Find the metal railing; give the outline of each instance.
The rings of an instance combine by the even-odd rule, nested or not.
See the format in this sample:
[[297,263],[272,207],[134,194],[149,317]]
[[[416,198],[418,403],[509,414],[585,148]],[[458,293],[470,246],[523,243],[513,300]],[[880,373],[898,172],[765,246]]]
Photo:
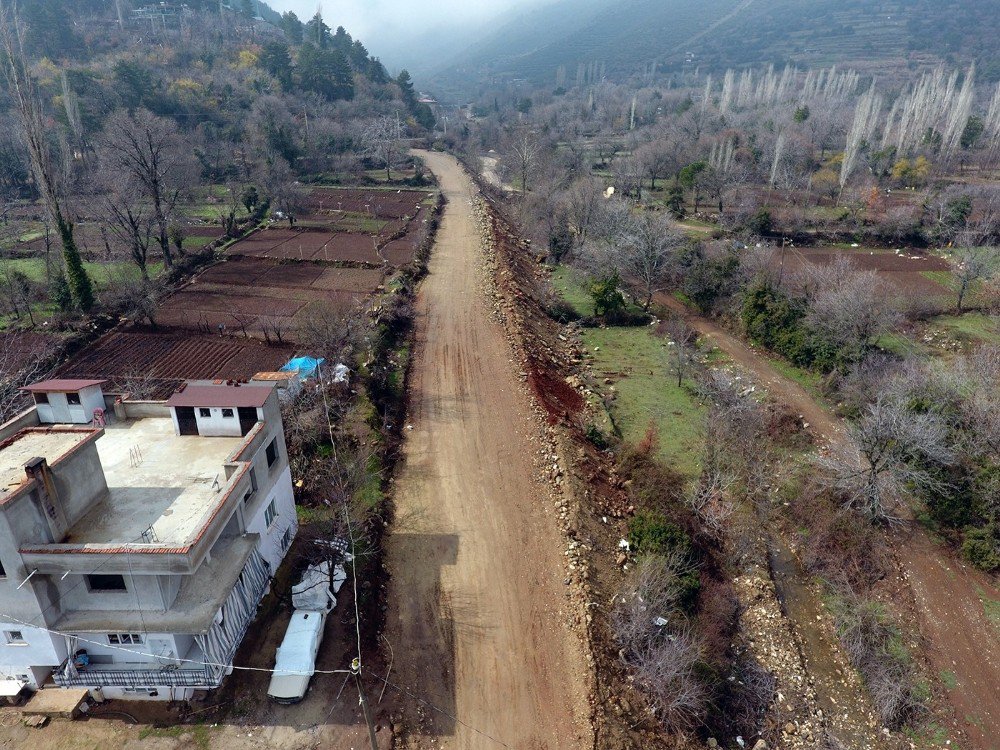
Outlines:
[[107,670],[96,668],[79,670],[71,676],[66,675],[65,663],[53,676],[54,683],[61,687],[112,687],[133,688],[188,687],[209,689],[219,686],[222,676],[221,671],[213,668],[197,669],[183,669],[174,667],[124,670]]

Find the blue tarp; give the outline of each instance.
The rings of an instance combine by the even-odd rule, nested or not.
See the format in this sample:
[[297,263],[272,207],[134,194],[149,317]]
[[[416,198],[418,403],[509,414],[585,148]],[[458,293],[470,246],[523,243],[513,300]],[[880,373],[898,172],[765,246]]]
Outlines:
[[306,356],[291,359],[288,363],[281,367],[281,371],[288,372],[298,372],[300,377],[304,379],[315,376],[320,365],[324,363],[325,359],[318,359]]

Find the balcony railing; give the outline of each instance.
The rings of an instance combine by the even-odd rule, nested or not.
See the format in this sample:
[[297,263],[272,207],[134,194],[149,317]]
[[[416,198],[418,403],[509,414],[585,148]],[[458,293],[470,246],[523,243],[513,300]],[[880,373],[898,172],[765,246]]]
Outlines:
[[[117,687],[132,688],[187,687],[206,689],[218,687],[229,668],[236,651],[255,615],[257,607],[262,599],[270,578],[269,566],[255,549],[223,606],[221,622],[216,622],[208,634],[195,636],[199,657],[173,665],[165,665],[151,661],[148,668],[116,669],[111,665],[74,666],[71,659],[67,659],[53,675],[54,684],[63,687]],[[75,652],[74,639],[70,637],[70,654]]]
[[88,669],[67,674],[64,666],[52,676],[55,684],[61,687],[110,687],[133,688],[186,687],[209,689],[216,687],[221,681],[221,671],[209,668],[201,669],[161,668],[122,670]]

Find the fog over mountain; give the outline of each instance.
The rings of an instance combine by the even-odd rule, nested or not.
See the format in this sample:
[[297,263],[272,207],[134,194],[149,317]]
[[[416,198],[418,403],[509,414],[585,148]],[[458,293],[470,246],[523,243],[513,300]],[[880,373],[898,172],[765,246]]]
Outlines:
[[372,53],[379,56],[389,68],[407,67],[414,71],[428,70],[441,65],[442,59],[464,50],[472,40],[489,22],[515,10],[548,4],[551,0],[437,0],[433,3],[417,3],[412,0],[341,0],[319,4],[314,0],[269,0],[268,4],[279,12],[293,11],[304,21],[313,16],[320,6],[326,23],[333,28],[342,25],[354,36],[365,40]]

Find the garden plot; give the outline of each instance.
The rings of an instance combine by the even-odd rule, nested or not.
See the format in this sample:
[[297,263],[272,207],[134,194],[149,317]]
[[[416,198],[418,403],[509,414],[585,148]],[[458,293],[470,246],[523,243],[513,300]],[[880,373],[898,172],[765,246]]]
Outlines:
[[[892,251],[829,247],[799,248],[785,252],[785,271],[806,270],[809,265],[826,265],[841,257],[849,257],[858,269],[876,272],[879,276],[894,287],[900,295],[909,298],[916,296],[927,296],[938,297],[950,294],[949,290],[942,282],[949,272],[949,264],[944,260],[936,256],[903,251],[899,254]],[[776,263],[780,256],[780,252],[776,257]]]

